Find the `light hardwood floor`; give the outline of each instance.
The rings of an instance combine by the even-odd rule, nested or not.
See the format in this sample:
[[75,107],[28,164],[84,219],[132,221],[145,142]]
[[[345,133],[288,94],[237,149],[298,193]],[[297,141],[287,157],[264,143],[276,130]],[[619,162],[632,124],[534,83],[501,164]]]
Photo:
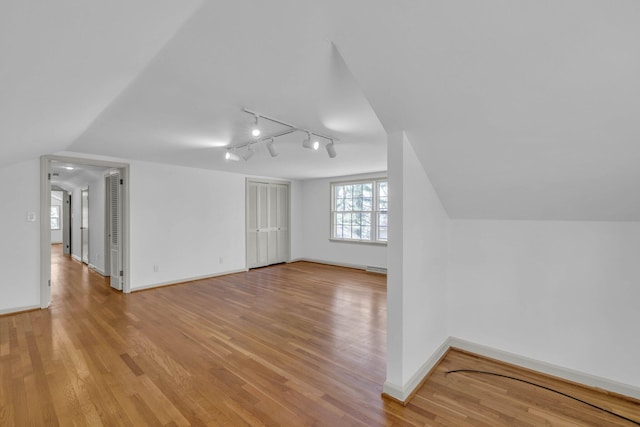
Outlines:
[[[381,386],[385,379],[386,276],[309,263],[295,263],[126,295],[111,290],[105,280],[85,266],[62,255],[56,246],[52,257],[53,301],[50,309],[0,317],[0,426],[60,425],[151,426],[283,425],[287,426],[522,425],[628,425],[581,408],[567,409],[571,404],[537,391],[514,389],[512,384],[466,374],[443,374],[442,369],[488,367],[469,355],[451,353],[407,407],[381,398]],[[637,403],[620,399],[611,403],[606,395],[593,396],[629,415],[638,415]]]

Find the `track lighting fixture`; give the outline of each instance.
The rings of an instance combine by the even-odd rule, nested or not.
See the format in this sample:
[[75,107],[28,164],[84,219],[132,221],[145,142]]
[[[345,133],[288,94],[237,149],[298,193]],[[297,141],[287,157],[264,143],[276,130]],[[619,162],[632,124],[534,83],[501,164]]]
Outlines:
[[258,138],[261,134],[261,131],[259,127],[259,116],[257,115],[255,115],[255,121],[254,126],[253,126],[251,131],[252,135],[254,138]]
[[225,159],[228,160],[235,161],[239,161],[240,159],[240,158],[235,152],[235,150],[232,150],[228,149],[225,155]]
[[326,147],[325,147],[330,158],[335,158],[337,153],[336,152],[333,139],[331,142],[326,144]]
[[[318,150],[320,145],[319,138],[329,141],[325,147],[330,158],[336,157],[336,151],[334,145],[336,139],[331,136],[298,127],[288,123],[256,113],[243,108],[243,112],[254,116],[254,121],[251,132],[253,139],[243,143],[237,144],[228,148],[225,154],[225,160],[239,161],[241,159],[248,161],[255,153],[253,145],[257,143],[265,143],[271,157],[275,157],[279,155],[275,145],[275,139],[290,134],[298,132],[302,132],[306,133],[306,139],[303,140],[303,147],[309,149]],[[263,135],[259,127],[259,121],[261,118],[274,123],[284,128],[281,131],[267,135]],[[247,148],[238,155],[237,150]]]
[[275,146],[274,140],[272,137],[266,144],[268,150],[271,156],[271,157],[275,157],[279,154]]
[[255,153],[255,152],[251,145],[249,145],[248,144],[247,149],[244,154],[241,154],[242,159],[246,161],[250,159]]
[[307,131],[307,137],[303,142],[303,147],[306,148],[316,150],[319,148],[319,143],[317,139],[316,138],[312,138],[312,134],[311,133]]

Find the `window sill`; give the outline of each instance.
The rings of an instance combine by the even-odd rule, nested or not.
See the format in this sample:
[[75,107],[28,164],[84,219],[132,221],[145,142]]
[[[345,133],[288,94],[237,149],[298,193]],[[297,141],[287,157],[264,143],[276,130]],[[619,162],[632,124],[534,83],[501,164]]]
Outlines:
[[360,244],[378,246],[387,246],[387,242],[369,241],[359,240],[355,240],[339,239],[329,238],[330,243],[331,242],[342,243],[347,243]]

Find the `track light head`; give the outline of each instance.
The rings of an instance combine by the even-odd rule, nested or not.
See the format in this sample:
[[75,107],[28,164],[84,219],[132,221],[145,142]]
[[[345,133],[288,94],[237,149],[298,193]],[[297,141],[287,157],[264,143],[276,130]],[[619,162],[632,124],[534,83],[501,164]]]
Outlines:
[[271,156],[271,157],[275,157],[279,154],[275,146],[274,140],[272,137],[266,144],[268,150]]
[[233,151],[229,149],[226,153],[225,155],[225,159],[228,160],[235,161],[239,161],[240,159],[240,158],[235,152],[235,150]]
[[312,138],[311,132],[307,132],[307,137],[303,142],[303,147],[306,148],[316,150],[319,148],[319,142],[316,138]]
[[331,142],[325,145],[327,146],[325,147],[330,158],[335,158],[337,154],[335,149],[334,142],[332,139]]
[[255,152],[251,145],[249,145],[248,144],[247,149],[244,154],[241,155],[241,156],[244,161],[248,161],[255,153]]
[[254,138],[258,138],[261,134],[261,130],[259,128],[259,116],[257,115],[255,115],[255,121],[251,131],[252,135]]

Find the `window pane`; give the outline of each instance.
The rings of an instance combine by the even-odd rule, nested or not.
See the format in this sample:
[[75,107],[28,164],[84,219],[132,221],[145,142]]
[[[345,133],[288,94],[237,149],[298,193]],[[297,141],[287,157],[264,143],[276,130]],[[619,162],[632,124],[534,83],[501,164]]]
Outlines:
[[380,212],[378,216],[378,222],[379,226],[383,227],[387,227],[388,223],[387,225],[388,216],[387,212]]
[[380,197],[378,203],[378,210],[382,210],[381,211],[389,209],[388,208],[388,202],[387,197]]
[[387,241],[387,228],[385,227],[381,227],[378,231],[378,240],[383,241]]
[[363,209],[361,210],[370,211],[372,210],[372,198],[370,197],[364,197],[363,202]]
[[372,183],[367,183],[363,185],[363,196],[369,198],[371,198],[373,195],[373,187]]
[[382,181],[378,183],[378,188],[379,196],[382,197],[387,197],[388,195],[388,185],[387,181]]

